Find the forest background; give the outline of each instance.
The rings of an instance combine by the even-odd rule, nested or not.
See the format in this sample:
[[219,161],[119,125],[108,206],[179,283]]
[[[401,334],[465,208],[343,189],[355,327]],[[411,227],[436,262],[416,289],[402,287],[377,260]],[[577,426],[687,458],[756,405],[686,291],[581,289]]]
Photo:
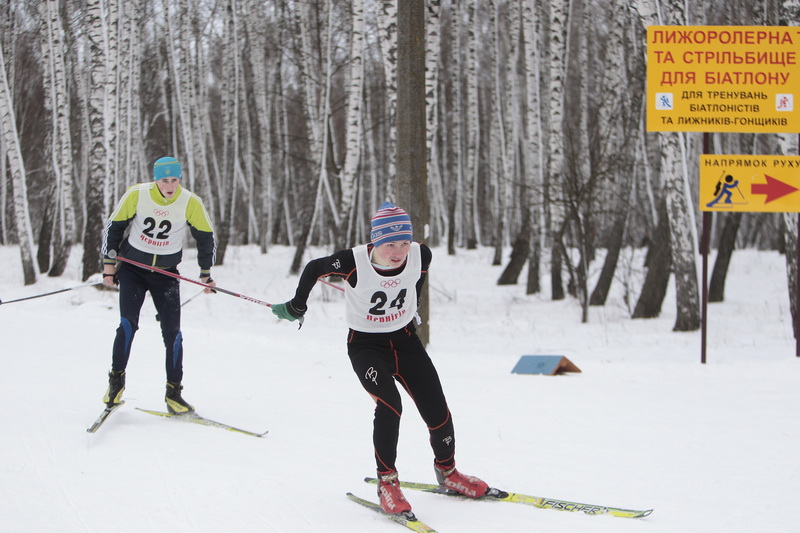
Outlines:
[[[415,218],[416,238],[456,255],[459,248],[494,247],[493,264],[506,264],[497,283],[514,285],[527,265],[526,295],[543,292],[542,280],[548,280],[551,299],[578,298],[586,321],[588,305],[604,305],[612,281],[624,284],[632,318],[659,316],[670,275],[675,275],[678,331],[700,328],[697,184],[703,134],[645,132],[646,29],[648,25],[799,25],[799,1],[555,0],[407,0],[424,8],[424,25],[405,25],[395,0],[13,0],[0,7],[0,245],[19,245],[26,286],[42,275],[61,276],[73,246],[82,246],[84,280],[99,270],[100,232],[117,199],[130,185],[150,179],[153,160],[166,155],[176,156],[185,166],[183,185],[203,198],[215,222],[220,265],[229,245],[258,244],[264,254],[275,244],[297,247],[289,270],[296,273],[310,244],[336,249],[368,241],[369,218],[384,199],[396,201],[403,186],[423,192],[425,203],[405,206]],[[710,302],[723,299],[726,270],[736,246],[793,251],[798,238],[795,214],[730,213],[713,217],[710,245],[718,250],[709,288]],[[425,116],[424,170],[411,177],[398,174],[398,88],[406,80],[398,68],[398,29],[411,27],[418,33],[405,36],[424,45],[424,97],[410,104]],[[797,155],[797,135],[711,134],[712,153]],[[796,294],[796,254],[787,252],[788,295]],[[632,283],[631,269],[648,269],[641,287]],[[645,264],[633,264],[634,249],[647,247]],[[594,287],[588,286],[590,268],[600,272]]]

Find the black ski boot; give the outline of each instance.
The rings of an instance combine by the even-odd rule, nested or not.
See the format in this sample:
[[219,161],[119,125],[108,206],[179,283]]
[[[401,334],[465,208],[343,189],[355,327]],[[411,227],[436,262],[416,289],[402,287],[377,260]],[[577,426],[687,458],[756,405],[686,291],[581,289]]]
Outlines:
[[109,377],[109,386],[103,400],[107,407],[112,407],[118,404],[122,403],[122,394],[125,388],[125,370],[121,371],[110,371],[108,375]]
[[184,400],[181,395],[182,385],[179,383],[171,382],[167,382],[165,399],[169,412],[173,414],[185,414],[194,412],[194,407]]

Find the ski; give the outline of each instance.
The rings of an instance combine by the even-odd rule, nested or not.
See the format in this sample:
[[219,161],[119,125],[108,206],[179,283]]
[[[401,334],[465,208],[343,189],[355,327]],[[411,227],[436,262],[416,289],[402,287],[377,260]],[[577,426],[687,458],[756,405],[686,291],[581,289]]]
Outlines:
[[363,499],[348,492],[347,497],[351,500],[397,523],[402,525],[411,530],[420,533],[437,533],[435,530],[418,519],[412,512],[393,514],[386,513],[379,504]]
[[122,401],[118,403],[111,407],[106,407],[102,412],[98,418],[86,431],[90,433],[95,433],[103,424],[109,416],[112,413],[124,404],[126,402]]
[[[406,482],[400,481],[400,487],[468,499],[474,499],[484,501],[500,501],[523,504],[545,509],[553,509],[571,512],[583,512],[590,515],[601,515],[605,514],[625,518],[642,518],[651,514],[654,509],[642,510],[635,510],[599,505],[581,503],[565,500],[512,493],[493,488],[485,495],[479,498],[469,498],[437,484]],[[367,477],[365,481],[372,484],[377,484],[377,478]]]
[[255,437],[264,437],[268,432],[259,433],[239,428],[203,417],[194,412],[183,414],[175,414],[166,412],[137,408],[136,409],[142,412],[149,414],[197,424],[212,427],[218,428]]

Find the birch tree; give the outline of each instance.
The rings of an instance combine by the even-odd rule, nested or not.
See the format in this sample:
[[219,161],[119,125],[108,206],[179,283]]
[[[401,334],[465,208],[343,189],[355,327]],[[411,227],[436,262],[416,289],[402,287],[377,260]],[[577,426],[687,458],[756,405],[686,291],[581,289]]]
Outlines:
[[347,101],[346,136],[346,152],[341,177],[340,226],[337,237],[342,248],[351,246],[356,218],[355,214],[356,176],[359,168],[360,156],[362,150],[361,141],[364,135],[361,107],[364,81],[364,0],[353,0],[351,7],[352,15],[352,24],[350,44],[350,77]]
[[110,121],[107,116],[107,101],[109,97],[109,78],[107,66],[108,54],[108,20],[103,0],[89,0],[87,4],[86,19],[87,24],[86,33],[89,45],[88,54],[89,67],[88,106],[89,134],[89,184],[86,195],[86,219],[83,239],[84,249],[82,264],[83,268],[82,278],[85,280],[100,269],[100,233],[104,225],[104,218],[109,211],[108,186],[115,183],[109,153]]
[[562,280],[562,259],[561,250],[566,219],[564,211],[564,201],[562,188],[564,184],[564,87],[566,71],[566,41],[568,6],[566,0],[553,0],[550,6],[548,70],[549,74],[549,136],[549,156],[545,186],[546,196],[550,210],[550,221],[549,225],[553,239],[551,251],[551,299],[556,300],[564,299],[564,290]]
[[632,158],[614,156],[623,153],[635,120],[637,108],[629,94],[631,92],[627,66],[626,51],[629,22],[628,2],[624,0],[610,0],[608,12],[610,17],[608,34],[605,40],[605,54],[604,75],[601,92],[604,96],[598,110],[598,121],[603,131],[604,145],[603,152],[609,173],[613,175],[613,180],[615,193],[608,195],[608,204],[614,206],[612,216],[614,221],[606,243],[607,250],[602,269],[590,298],[590,305],[604,305],[612,283],[623,241],[624,231],[628,220],[630,191],[633,174]]
[[[40,239],[39,266],[41,271],[49,271],[49,276],[60,276],[65,269],[75,232],[75,215],[72,195],[73,177],[72,145],[70,127],[70,101],[67,87],[65,58],[63,37],[64,31],[57,0],[48,0],[40,3],[38,7],[42,22],[42,50],[45,96],[45,106],[49,112],[51,128],[48,133],[50,154],[48,167],[52,173],[53,178],[51,186],[51,207],[43,216],[44,224]],[[53,254],[52,263],[50,261],[50,250],[51,242]]]
[[253,97],[256,113],[256,127],[260,144],[258,151],[261,180],[260,199],[261,209],[260,242],[262,252],[266,252],[267,244],[271,241],[273,222],[273,162],[271,146],[272,142],[272,134],[269,123],[273,101],[270,97],[270,86],[274,87],[274,65],[268,64],[267,51],[267,35],[272,21],[263,4],[257,0],[247,0],[245,25],[251,44],[249,57],[253,74]]
[[447,201],[445,197],[444,186],[440,164],[440,151],[438,145],[437,133],[440,124],[439,113],[439,64],[441,57],[440,51],[441,45],[441,19],[440,15],[441,5],[441,0],[427,0],[426,5],[426,13],[425,26],[426,36],[425,59],[425,93],[426,115],[426,142],[427,150],[426,154],[431,214],[431,234],[426,237],[434,243],[438,241],[438,237],[445,235],[447,230]]
[[[666,196],[672,254],[673,272],[676,284],[677,316],[674,331],[694,331],[700,328],[700,315],[699,294],[695,253],[697,247],[693,237],[693,218],[690,212],[691,203],[688,194],[687,180],[683,159],[685,155],[685,142],[682,134],[670,132],[660,132],[658,136],[660,141],[661,169],[664,180],[664,192]],[[685,23],[684,3],[679,0],[668,0],[663,7],[667,24],[678,25]],[[635,6],[645,26],[658,24],[655,0],[637,0]]]
[[0,46],[0,119],[6,151],[5,155],[8,160],[11,173],[16,233],[19,244],[22,263],[24,284],[29,285],[38,281],[33,256],[33,234],[28,207],[26,173],[19,140],[11,88],[9,85],[2,46]]
[[396,169],[396,152],[395,148],[397,135],[396,124],[397,88],[397,4],[398,0],[380,0],[380,5],[378,11],[378,21],[385,79],[387,91],[386,98],[387,105],[388,135],[387,160],[386,169],[388,178],[385,192],[382,196],[386,199],[394,199],[394,185]]
[[463,227],[467,250],[477,248],[480,232],[480,222],[476,205],[476,191],[478,179],[480,152],[480,113],[478,97],[479,93],[479,82],[478,78],[479,60],[477,45],[480,18],[477,13],[479,8],[477,0],[465,0],[467,12],[466,23],[467,44],[466,49],[467,95],[466,102],[466,165],[463,201]]

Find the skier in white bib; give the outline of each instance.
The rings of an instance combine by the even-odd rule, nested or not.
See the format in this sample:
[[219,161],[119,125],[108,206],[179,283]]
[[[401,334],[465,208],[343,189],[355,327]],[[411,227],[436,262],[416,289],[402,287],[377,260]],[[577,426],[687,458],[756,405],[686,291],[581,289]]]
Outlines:
[[402,406],[396,383],[400,384],[414,401],[429,431],[437,480],[443,486],[470,497],[482,497],[490,488],[478,478],[461,474],[455,467],[455,443],[453,422],[436,369],[417,335],[414,323],[419,295],[425,280],[432,253],[426,245],[414,242],[410,216],[402,209],[386,201],[371,220],[371,243],[344,250],[309,262],[301,275],[294,298],[286,303],[272,305],[272,311],[278,318],[294,321],[305,315],[310,292],[319,278],[334,275],[345,279],[346,318],[349,328],[347,347],[352,366],[362,385],[375,402],[373,440],[378,477],[378,492],[382,509],[390,514],[411,513],[411,507],[401,491],[395,464]]
[[116,255],[177,274],[187,228],[197,242],[197,259],[200,269],[200,281],[212,286],[216,285],[209,275],[215,260],[216,248],[211,220],[200,197],[181,187],[182,170],[180,163],[173,157],[163,157],[154,162],[153,181],[132,186],[124,194],[104,228],[101,251],[103,255],[103,283],[109,286],[119,284],[120,322],[113,345],[112,368],[109,374],[109,384],[104,401],[109,408],[122,402],[127,367],[134,335],[138,329],[139,316],[146,292],[150,292],[159,317],[166,354],[166,387],[165,400],[169,411],[176,414],[193,413],[194,407],[182,398],[183,359],[182,336],[180,329],[180,288],[178,279],[126,263],[117,264]]

